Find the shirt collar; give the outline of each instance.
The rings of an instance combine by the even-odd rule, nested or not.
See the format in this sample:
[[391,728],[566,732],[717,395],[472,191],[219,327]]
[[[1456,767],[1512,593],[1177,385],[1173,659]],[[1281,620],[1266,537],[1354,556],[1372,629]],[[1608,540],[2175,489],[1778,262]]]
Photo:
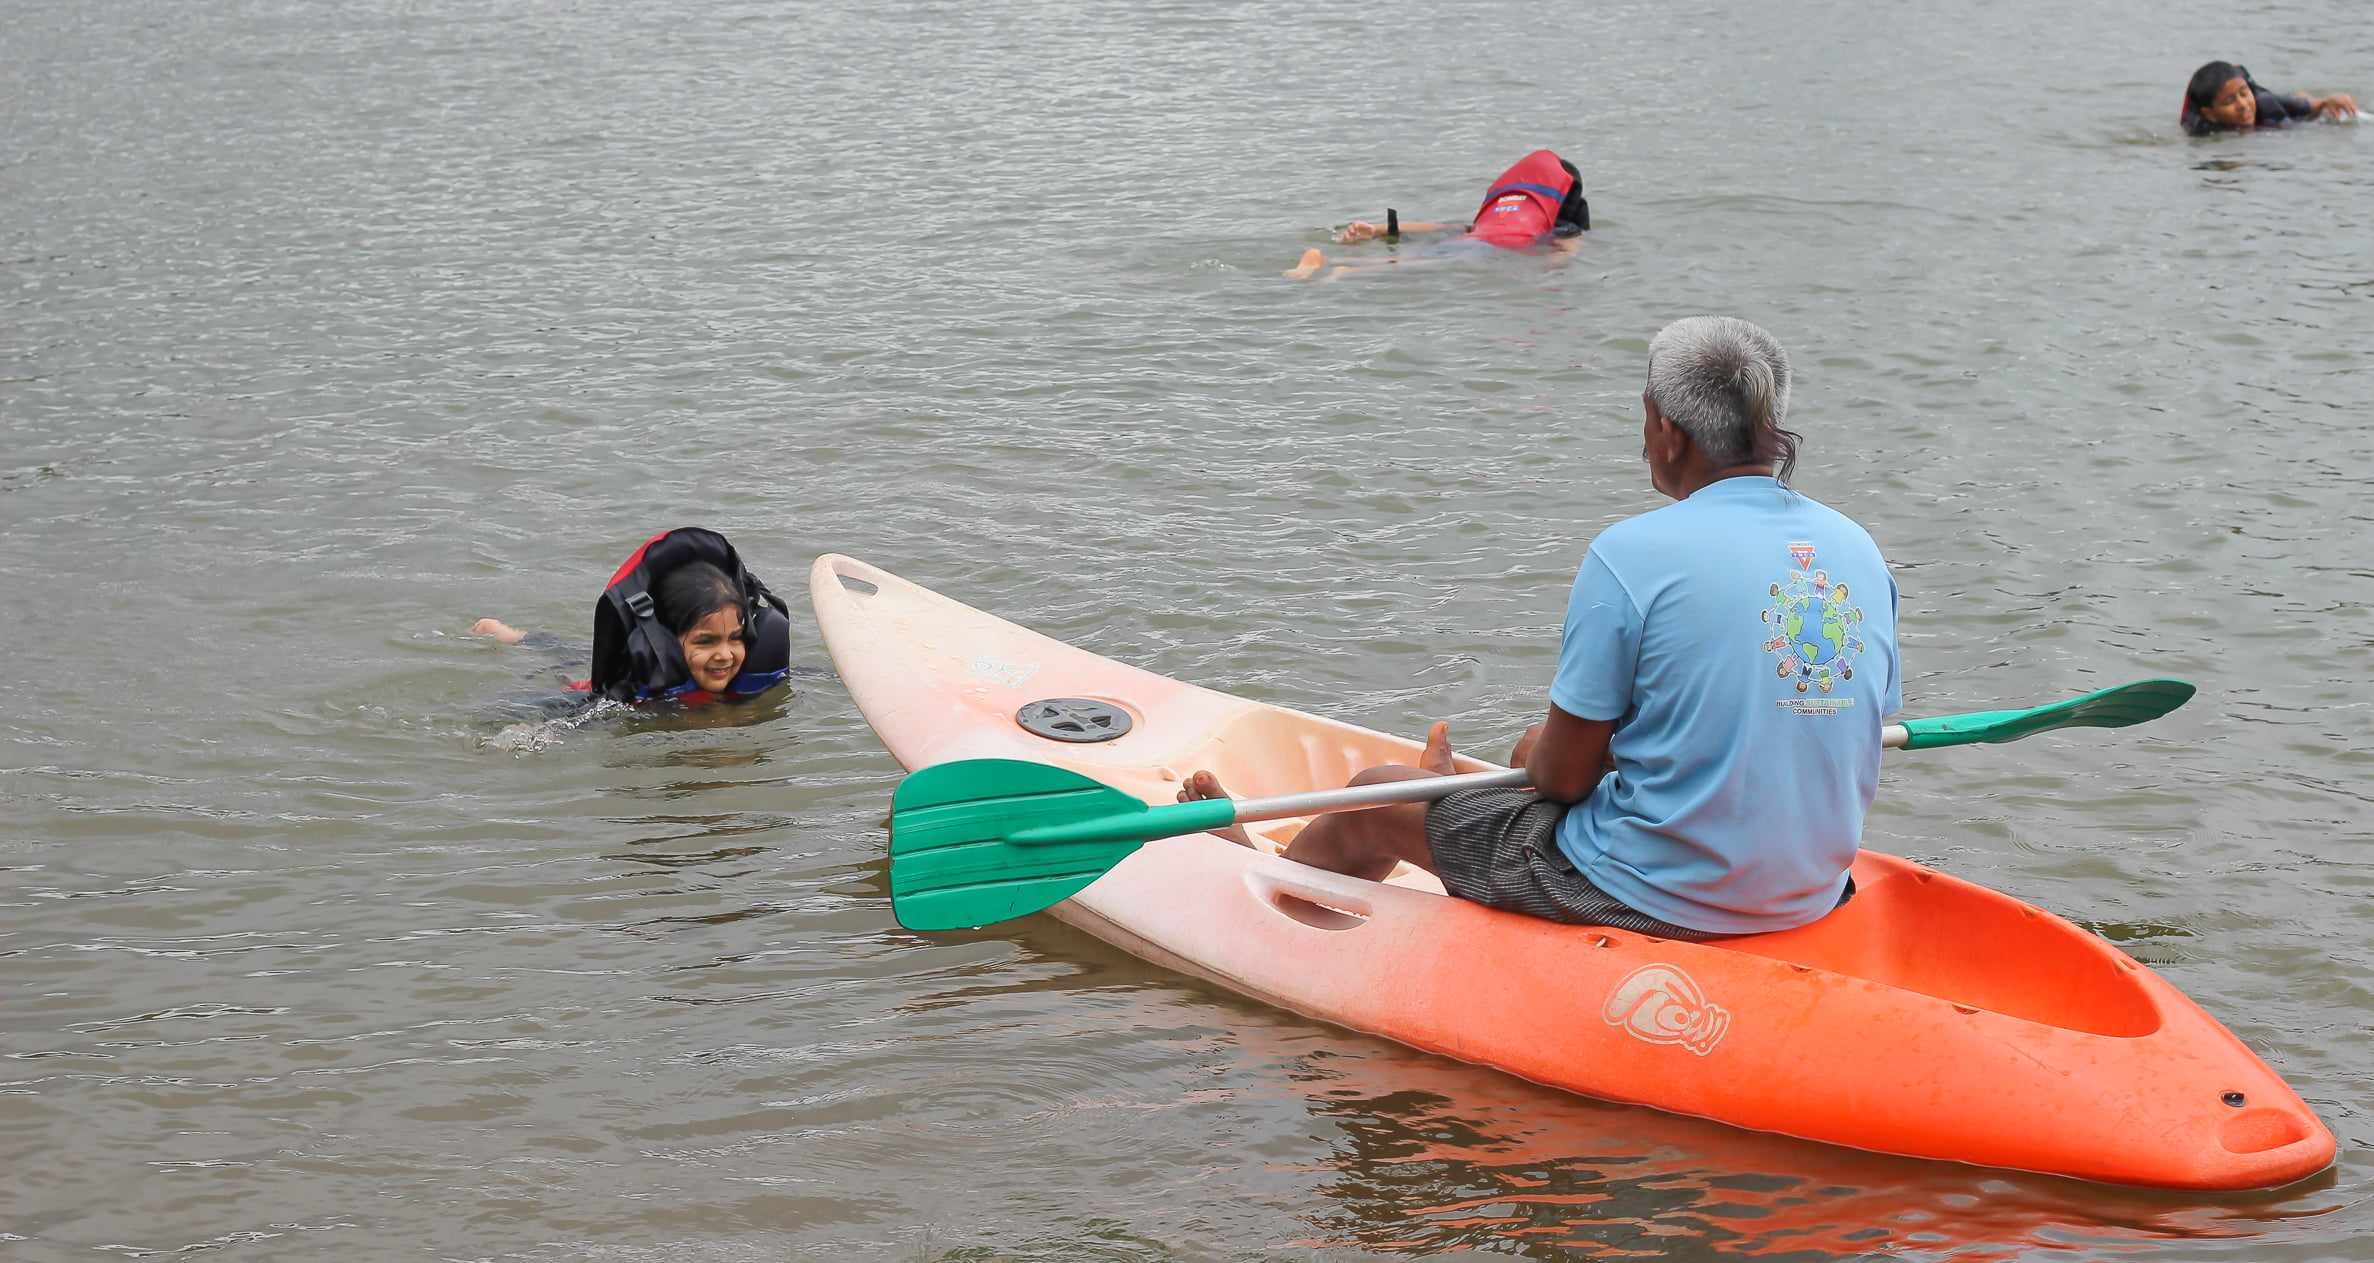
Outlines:
[[1786,490],[1785,486],[1774,476],[1737,476],[1716,481],[1705,486],[1692,493],[1687,499],[1695,500],[1712,495],[1721,496],[1742,495],[1765,491]]

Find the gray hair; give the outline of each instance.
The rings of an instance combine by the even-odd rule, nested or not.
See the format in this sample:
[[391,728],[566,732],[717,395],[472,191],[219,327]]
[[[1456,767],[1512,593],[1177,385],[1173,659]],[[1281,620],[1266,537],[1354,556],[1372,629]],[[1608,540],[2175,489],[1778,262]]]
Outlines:
[[1786,352],[1768,331],[1735,317],[1696,316],[1674,321],[1657,334],[1650,343],[1647,394],[1659,412],[1684,431],[1717,469],[1752,463],[1770,463],[1784,482],[1793,469],[1799,436],[1782,428],[1789,402],[1790,371]]

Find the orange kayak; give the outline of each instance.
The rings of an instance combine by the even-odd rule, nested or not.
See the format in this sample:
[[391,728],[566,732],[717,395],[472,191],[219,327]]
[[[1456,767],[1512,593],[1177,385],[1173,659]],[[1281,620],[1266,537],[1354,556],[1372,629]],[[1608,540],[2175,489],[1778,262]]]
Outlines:
[[[1865,1150],[2137,1185],[2222,1191],[2279,1186],[2322,1170],[2335,1156],[2335,1138],[2282,1079],[2220,1024],[2165,981],[2105,941],[2038,907],[1897,857],[1863,851],[1854,866],[1858,897],[1811,927],[1700,944],[1542,921],[1447,897],[1431,875],[1406,867],[1379,884],[1312,869],[1275,856],[1301,822],[1252,825],[1259,851],[1205,833],[1150,842],[1051,913],[1138,956],[1293,1011],[1579,1093]],[[1185,774],[1209,768],[1239,797],[1337,787],[1364,766],[1414,760],[1416,743],[1178,682],[1065,645],[843,556],[825,555],[812,567],[811,597],[824,640],[857,705],[892,754],[909,769],[965,758],[1015,758],[1062,766],[1158,804],[1172,801]]]

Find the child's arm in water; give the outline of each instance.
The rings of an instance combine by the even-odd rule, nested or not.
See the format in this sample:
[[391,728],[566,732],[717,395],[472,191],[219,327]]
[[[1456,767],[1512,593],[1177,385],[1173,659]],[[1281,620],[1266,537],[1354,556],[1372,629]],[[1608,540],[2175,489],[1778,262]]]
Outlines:
[[471,634],[488,636],[504,644],[517,644],[526,639],[528,633],[521,631],[493,618],[481,618],[468,629]]
[[469,633],[485,636],[505,645],[515,645],[552,654],[563,660],[585,659],[590,652],[584,645],[571,643],[547,631],[523,631],[494,618],[481,618],[469,628]]
[[[1388,226],[1362,221],[1355,221],[1332,238],[1338,244],[1354,244],[1378,238],[1386,234]],[[1411,221],[1400,223],[1400,229],[1403,234],[1448,231],[1454,230],[1464,231],[1467,226]]]

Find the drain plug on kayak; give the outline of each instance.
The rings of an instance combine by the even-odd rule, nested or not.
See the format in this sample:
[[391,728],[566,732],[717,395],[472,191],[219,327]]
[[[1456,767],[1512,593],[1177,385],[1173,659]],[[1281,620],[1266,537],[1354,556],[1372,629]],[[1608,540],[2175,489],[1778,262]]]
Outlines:
[[2222,1103],[2230,1107],[2240,1108],[2247,1104],[2247,1099],[2244,1093],[2237,1091],[2226,1091],[2221,1096]]
[[1134,722],[1126,711],[1105,702],[1080,698],[1057,698],[1035,701],[1024,705],[1015,714],[1015,721],[1029,733],[1054,740],[1071,743],[1093,743],[1114,740],[1130,731]]

